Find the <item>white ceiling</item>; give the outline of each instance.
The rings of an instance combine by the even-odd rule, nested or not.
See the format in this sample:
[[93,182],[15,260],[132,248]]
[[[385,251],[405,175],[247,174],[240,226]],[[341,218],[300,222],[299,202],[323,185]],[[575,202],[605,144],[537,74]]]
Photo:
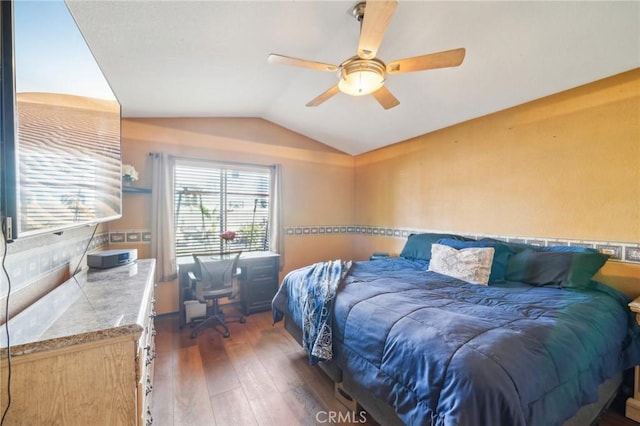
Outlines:
[[400,0],[377,55],[385,62],[465,46],[467,56],[460,67],[387,76],[386,86],[400,101],[400,106],[385,111],[372,96],[352,97],[340,93],[318,107],[305,107],[306,103],[336,83],[335,73],[267,64],[267,55],[274,53],[336,64],[356,54],[360,24],[348,13],[356,1],[107,1],[85,0],[67,2],[122,106],[123,117],[260,117],[350,154],[358,154],[625,71],[640,67],[640,1],[552,1],[444,2]]

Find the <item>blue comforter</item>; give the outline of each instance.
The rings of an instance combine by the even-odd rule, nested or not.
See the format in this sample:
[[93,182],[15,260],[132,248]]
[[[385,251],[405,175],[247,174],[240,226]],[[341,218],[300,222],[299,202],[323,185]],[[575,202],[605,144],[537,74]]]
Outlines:
[[[426,270],[428,263],[398,258],[354,263],[333,304],[333,360],[358,383],[394,407],[398,415],[405,423],[413,425],[560,425],[584,404],[596,401],[598,384],[622,370],[640,362],[637,338],[638,328],[626,305],[627,298],[613,289],[594,282],[591,289],[582,291],[534,287],[518,283],[484,286],[471,284]],[[288,274],[274,302],[274,313],[285,312],[300,326],[303,320],[297,297],[305,269]]]

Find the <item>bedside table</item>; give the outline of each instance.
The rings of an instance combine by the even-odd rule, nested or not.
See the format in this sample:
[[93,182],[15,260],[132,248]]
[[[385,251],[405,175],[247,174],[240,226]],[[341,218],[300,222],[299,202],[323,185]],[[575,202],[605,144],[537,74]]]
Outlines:
[[[640,366],[636,366],[634,370],[634,388],[633,397],[627,399],[626,403],[625,416],[637,422],[640,422]],[[640,297],[638,297],[628,304],[628,305],[632,312],[636,313],[636,320],[640,325]]]

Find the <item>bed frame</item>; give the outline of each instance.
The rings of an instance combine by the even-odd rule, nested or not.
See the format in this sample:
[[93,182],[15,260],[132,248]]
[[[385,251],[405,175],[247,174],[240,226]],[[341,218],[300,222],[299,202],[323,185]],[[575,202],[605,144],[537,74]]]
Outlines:
[[[405,424],[397,417],[394,408],[356,383],[350,375],[342,371],[336,364],[329,361],[323,361],[318,364],[323,371],[337,384],[354,400],[375,420],[380,424],[393,426]],[[623,379],[623,373],[620,373],[600,384],[598,401],[584,406],[572,417],[563,423],[563,426],[583,426],[588,425],[597,426],[600,416],[609,406],[618,393]],[[284,327],[302,347],[302,330],[285,313]]]

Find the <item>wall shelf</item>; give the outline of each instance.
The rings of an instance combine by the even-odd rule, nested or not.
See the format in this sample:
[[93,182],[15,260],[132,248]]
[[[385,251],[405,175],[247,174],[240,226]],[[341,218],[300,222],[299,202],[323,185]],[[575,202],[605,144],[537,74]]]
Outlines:
[[123,186],[122,188],[122,192],[125,193],[140,193],[149,194],[152,192],[150,188],[135,187],[127,186]]

